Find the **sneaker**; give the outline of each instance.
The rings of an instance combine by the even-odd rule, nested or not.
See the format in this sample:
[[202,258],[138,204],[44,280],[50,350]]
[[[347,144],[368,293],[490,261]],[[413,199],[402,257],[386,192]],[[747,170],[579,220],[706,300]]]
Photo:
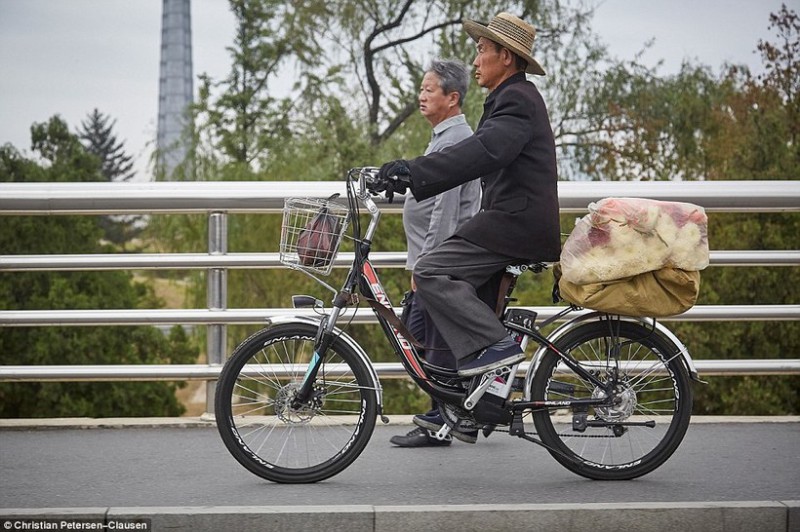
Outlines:
[[390,440],[391,443],[400,447],[424,447],[447,446],[451,445],[452,439],[449,434],[444,440],[439,440],[435,437],[435,433],[420,427],[417,427],[405,435],[395,435]]
[[459,365],[458,375],[462,377],[468,377],[482,374],[492,370],[524,360],[525,355],[520,346],[510,338],[505,338],[481,351],[478,355],[468,362]]
[[[434,434],[440,430],[445,423],[441,415],[438,411],[432,411],[426,414],[418,415],[413,417],[413,422],[420,427],[429,431]],[[478,430],[458,430],[454,429],[449,433],[453,437],[463,442],[473,444],[477,442]]]

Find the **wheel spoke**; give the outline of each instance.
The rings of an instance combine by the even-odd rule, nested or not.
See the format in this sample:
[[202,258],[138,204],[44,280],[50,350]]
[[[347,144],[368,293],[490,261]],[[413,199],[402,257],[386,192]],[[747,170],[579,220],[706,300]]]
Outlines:
[[[592,398],[609,400],[583,414],[573,411],[573,424],[554,425],[559,418],[546,412],[535,412],[533,416],[537,432],[559,462],[579,474],[599,479],[634,478],[653,470],[672,454],[686,431],[691,407],[691,392],[685,367],[677,359],[677,350],[647,327],[624,321],[610,323],[598,320],[580,325],[557,341],[558,350],[569,355],[605,384],[600,386],[579,377],[553,352],[545,355],[534,378],[531,396],[534,400],[565,401]],[[635,425],[646,421],[655,423],[654,427]]]
[[[288,326],[277,326],[253,336],[240,346],[223,369],[217,388],[217,425],[227,447],[237,460],[262,477],[280,482],[311,482],[330,477],[340,471],[360,454],[372,433],[377,412],[378,385],[371,379],[371,373],[347,345],[335,340],[324,356],[323,364],[307,400],[296,400],[307,366],[313,355],[317,328],[308,326],[294,326],[296,330],[289,330]],[[324,376],[327,366],[336,368],[334,378]]]

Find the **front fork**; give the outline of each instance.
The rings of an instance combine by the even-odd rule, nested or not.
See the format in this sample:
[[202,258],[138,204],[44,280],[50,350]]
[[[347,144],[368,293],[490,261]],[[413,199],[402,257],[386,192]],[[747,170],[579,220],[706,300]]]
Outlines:
[[324,360],[326,352],[331,345],[335,337],[333,330],[340,314],[345,305],[343,301],[347,301],[347,297],[343,291],[337,297],[335,301],[330,315],[325,316],[321,319],[314,347],[314,352],[299,389],[298,389],[292,402],[292,408],[299,408],[308,402],[311,398],[314,383]]

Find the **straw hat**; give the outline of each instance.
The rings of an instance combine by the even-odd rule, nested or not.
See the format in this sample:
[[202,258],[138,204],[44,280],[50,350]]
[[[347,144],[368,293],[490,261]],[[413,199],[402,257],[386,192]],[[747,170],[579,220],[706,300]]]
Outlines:
[[527,61],[528,65],[526,73],[541,75],[545,75],[544,70],[532,56],[532,51],[536,28],[510,13],[502,12],[495,17],[487,26],[471,20],[465,20],[463,24],[465,30],[471,38],[477,42],[481,36],[489,39],[509,49]]

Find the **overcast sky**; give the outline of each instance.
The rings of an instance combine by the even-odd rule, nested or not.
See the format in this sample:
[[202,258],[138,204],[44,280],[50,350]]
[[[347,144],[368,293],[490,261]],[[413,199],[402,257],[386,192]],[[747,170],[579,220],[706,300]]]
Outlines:
[[[30,126],[60,113],[74,131],[95,107],[118,121],[114,130],[125,143],[126,151],[136,157],[142,180],[156,134],[162,0],[0,0],[0,145],[9,142],[26,154],[30,149]],[[618,58],[630,58],[652,37],[656,43],[644,59],[654,64],[661,58],[665,61],[662,73],[675,73],[684,59],[694,60],[717,69],[725,62],[744,63],[759,71],[760,57],[755,51],[758,40],[770,38],[768,15],[781,9],[781,0],[606,0],[598,8],[593,28]],[[225,47],[230,45],[235,24],[226,0],[192,0],[193,59],[195,76],[204,72],[217,79],[226,76],[229,60]],[[787,5],[800,11],[799,0],[788,0]]]

